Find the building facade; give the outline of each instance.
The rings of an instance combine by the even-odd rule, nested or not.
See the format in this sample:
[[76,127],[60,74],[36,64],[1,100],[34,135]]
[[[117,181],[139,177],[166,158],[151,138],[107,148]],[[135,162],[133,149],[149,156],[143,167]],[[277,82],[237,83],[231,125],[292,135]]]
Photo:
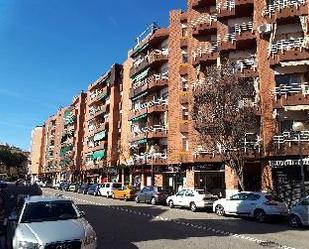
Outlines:
[[[116,64],[89,87],[83,98],[85,102],[84,112],[80,104],[80,117],[73,138],[62,134],[70,131],[70,107],[60,110],[46,121],[43,130],[43,143],[42,171],[50,175],[61,174],[61,155],[67,155],[73,150],[74,164],[74,171],[79,180],[100,182],[109,181],[119,181],[140,186],[153,184],[176,190],[181,186],[205,188],[216,194],[229,195],[239,189],[237,178],[234,173],[222,160],[220,156],[204,148],[194,127],[194,122],[191,117],[193,93],[192,86],[207,77],[206,69],[211,65],[219,65],[225,60],[231,61],[240,77],[244,78],[253,85],[255,94],[251,100],[253,104],[259,107],[258,115],[261,123],[258,134],[245,134],[251,137],[248,144],[256,143],[255,157],[249,157],[244,170],[245,186],[247,190],[265,190],[272,189],[284,199],[291,200],[299,197],[303,182],[308,183],[305,188],[309,189],[309,153],[308,144],[309,138],[308,113],[309,107],[308,96],[309,92],[308,83],[309,48],[308,37],[308,1],[302,0],[187,0],[187,11],[174,10],[169,13],[169,27],[161,28],[154,24],[149,26],[136,40],[137,42],[128,54],[128,59],[121,65]],[[244,151],[249,148],[245,142]],[[66,144],[72,147],[64,149]]]
[[30,161],[29,174],[30,174],[32,178],[32,182],[38,180],[40,173],[41,175],[42,163],[42,152],[43,148],[42,147],[43,131],[44,131],[43,127],[37,127],[32,130],[31,139],[31,148]]

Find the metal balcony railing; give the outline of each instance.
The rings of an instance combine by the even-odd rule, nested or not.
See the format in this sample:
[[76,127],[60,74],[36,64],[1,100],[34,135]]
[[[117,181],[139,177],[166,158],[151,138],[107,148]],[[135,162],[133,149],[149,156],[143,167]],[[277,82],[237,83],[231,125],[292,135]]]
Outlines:
[[255,71],[257,70],[257,64],[256,57],[254,56],[251,57],[243,59],[240,59],[233,62],[234,66],[237,72],[238,71],[242,72],[246,69],[251,69]]
[[144,79],[141,80],[137,82],[133,83],[133,89],[136,89],[146,84],[148,84],[154,81],[164,80],[168,80],[169,74],[168,72],[164,72],[166,73],[153,74]]
[[282,53],[289,50],[298,49],[301,51],[305,48],[305,41],[303,37],[301,37],[297,38],[284,39],[274,42],[276,43],[270,44],[269,51],[268,50],[269,55],[273,55],[281,52]]
[[235,9],[235,0],[224,0],[226,1],[217,4],[216,8],[218,13],[221,13],[221,10],[227,10],[232,11],[230,10]]
[[294,144],[298,144],[298,142],[305,143],[309,143],[309,132],[307,129],[306,131],[302,131],[299,133],[292,132],[288,131],[282,132],[282,134],[277,135],[273,136],[273,140],[276,145],[277,143],[278,149],[285,144],[286,144],[290,147]]
[[303,94],[304,96],[309,95],[309,84],[308,82],[305,82],[301,83],[296,83],[286,84],[282,84],[274,88],[273,92],[276,99],[279,96],[285,96],[286,99],[289,94]]
[[133,157],[135,161],[145,161],[155,159],[167,159],[168,157],[167,153],[163,152],[157,152],[151,155],[148,153],[133,154]]
[[[236,36],[239,35],[240,35],[245,32],[253,32],[254,30],[253,22],[249,21],[251,22],[244,22],[240,24],[236,24],[233,26],[228,28],[230,29],[228,33],[223,37],[222,42],[229,42],[233,43],[236,42]],[[220,42],[220,38],[218,41]]]
[[144,103],[139,105],[140,106],[132,110],[135,112],[141,111],[141,110],[152,107],[152,106],[163,105],[168,105],[168,99],[159,98],[151,101],[145,102]]
[[279,11],[286,8],[293,7],[299,8],[301,5],[305,5],[307,2],[307,0],[275,0],[274,3],[267,5],[263,10],[262,15],[271,17],[276,11]]
[[140,57],[133,62],[133,67],[135,68],[139,67],[145,60],[147,63],[151,63],[156,57],[156,56],[163,55],[168,55],[169,52],[168,49],[164,49],[160,50],[161,49],[156,49],[154,50],[153,50],[146,55],[142,57]]
[[212,23],[217,21],[217,14],[214,14],[212,15],[204,13],[205,14],[203,14],[198,18],[192,21],[191,24],[192,27],[195,27],[202,24],[209,24],[211,25]]
[[209,44],[207,45],[206,45],[198,47],[192,51],[193,60],[196,61],[198,57],[200,57],[204,54],[210,54],[216,52],[218,52],[218,44]]
[[155,125],[151,126],[147,126],[139,128],[138,126],[136,129],[133,130],[133,131],[136,135],[143,134],[150,132],[165,132],[167,131],[167,127],[164,125]]

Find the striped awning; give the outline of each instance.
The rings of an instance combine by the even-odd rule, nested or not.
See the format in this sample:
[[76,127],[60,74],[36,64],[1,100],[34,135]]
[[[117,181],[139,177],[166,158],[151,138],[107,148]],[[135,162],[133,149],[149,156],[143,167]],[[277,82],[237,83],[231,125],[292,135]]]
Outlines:
[[97,132],[94,136],[94,141],[98,141],[103,139],[104,137],[105,139],[106,133],[105,129],[104,131],[102,131],[98,133]]
[[132,122],[136,122],[146,117],[147,117],[147,113],[146,113],[144,114],[143,114],[139,116],[132,119]]
[[95,160],[100,160],[106,156],[105,150],[101,150],[99,151],[95,151],[92,155],[92,159]]
[[133,83],[137,82],[141,80],[142,80],[147,77],[149,72],[150,68],[147,68],[147,69],[143,71],[132,79]]

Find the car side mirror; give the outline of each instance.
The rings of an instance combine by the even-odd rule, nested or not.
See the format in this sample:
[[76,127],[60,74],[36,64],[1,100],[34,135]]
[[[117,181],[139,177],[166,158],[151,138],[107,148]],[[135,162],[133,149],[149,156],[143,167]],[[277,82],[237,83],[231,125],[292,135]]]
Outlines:
[[84,211],[79,211],[80,217],[83,218],[87,215],[86,214]]

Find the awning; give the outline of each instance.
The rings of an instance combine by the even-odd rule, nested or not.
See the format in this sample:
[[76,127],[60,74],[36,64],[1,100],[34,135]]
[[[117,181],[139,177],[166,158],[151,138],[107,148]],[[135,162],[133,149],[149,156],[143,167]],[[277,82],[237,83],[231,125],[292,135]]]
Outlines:
[[296,61],[280,62],[280,63],[282,67],[293,66],[309,65],[309,60],[298,60],[300,61]]
[[105,157],[105,150],[101,150],[99,151],[95,151],[92,155],[92,159],[95,160],[99,160]]
[[105,139],[106,133],[105,129],[104,131],[102,131],[98,133],[97,132],[94,136],[94,141],[98,141],[103,139],[104,137]]
[[147,139],[144,139],[137,141],[137,144],[143,144],[147,143]]
[[133,98],[132,97],[132,101],[134,101],[143,97],[149,94],[147,93],[149,92],[145,92],[141,94]]
[[146,78],[149,72],[150,68],[147,68],[147,69],[143,71],[132,79],[133,83],[137,82],[144,79],[145,78]]
[[60,151],[60,155],[61,157],[65,156],[66,153],[72,150],[73,150],[73,146],[64,146],[66,147],[61,147]]
[[147,113],[143,114],[139,116],[132,119],[132,122],[136,122],[142,119],[143,118],[147,117]]

